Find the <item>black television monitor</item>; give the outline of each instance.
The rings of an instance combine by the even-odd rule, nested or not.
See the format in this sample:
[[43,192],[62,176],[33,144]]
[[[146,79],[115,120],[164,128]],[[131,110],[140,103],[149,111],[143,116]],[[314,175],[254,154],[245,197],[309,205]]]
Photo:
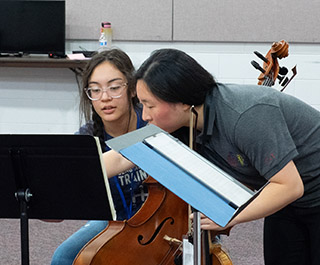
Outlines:
[[65,0],[0,0],[0,55],[11,54],[44,54],[65,55]]

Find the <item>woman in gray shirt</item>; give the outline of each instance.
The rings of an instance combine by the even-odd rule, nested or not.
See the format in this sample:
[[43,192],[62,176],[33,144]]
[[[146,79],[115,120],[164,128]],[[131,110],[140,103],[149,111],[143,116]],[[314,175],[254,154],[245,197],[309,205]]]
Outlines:
[[171,49],[162,49],[156,51],[145,61],[137,72],[137,95],[143,106],[143,119],[182,139],[187,136],[183,127],[189,127],[190,107],[194,106],[198,114],[197,129],[199,133],[197,139],[199,153],[229,173],[235,178],[253,189],[258,189],[267,182],[269,183],[251,204],[238,215],[224,228],[219,226],[203,215],[201,219],[201,229],[221,230],[245,222],[265,217],[264,242],[265,264],[314,264],[320,264],[320,254],[318,250],[320,243],[320,112],[296,98],[277,91],[269,87],[250,85],[236,85],[216,83],[213,77],[192,58],[182,51]]

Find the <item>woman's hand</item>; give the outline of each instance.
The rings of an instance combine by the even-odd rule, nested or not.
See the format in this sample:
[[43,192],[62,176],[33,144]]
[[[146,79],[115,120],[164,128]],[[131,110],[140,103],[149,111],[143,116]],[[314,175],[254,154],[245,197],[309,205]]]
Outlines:
[[[204,215],[205,214],[200,213],[200,228],[204,230],[208,230],[221,231],[227,229],[224,227],[222,227],[218,225],[213,221]],[[190,216],[191,221],[192,220],[193,220],[194,215],[192,213]]]

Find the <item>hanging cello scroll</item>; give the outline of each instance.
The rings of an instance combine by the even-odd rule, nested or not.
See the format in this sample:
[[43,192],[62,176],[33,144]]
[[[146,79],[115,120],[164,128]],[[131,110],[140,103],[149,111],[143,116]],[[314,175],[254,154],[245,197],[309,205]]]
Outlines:
[[287,57],[289,54],[289,45],[287,41],[281,40],[281,41],[273,43],[268,53],[264,56],[260,53],[256,51],[254,53],[257,57],[263,61],[263,66],[261,67],[255,60],[251,61],[251,63],[255,68],[261,72],[258,78],[258,85],[273,86],[277,89],[282,92],[297,74],[297,66],[292,67],[290,73],[286,67],[280,67],[278,61],[280,59]]

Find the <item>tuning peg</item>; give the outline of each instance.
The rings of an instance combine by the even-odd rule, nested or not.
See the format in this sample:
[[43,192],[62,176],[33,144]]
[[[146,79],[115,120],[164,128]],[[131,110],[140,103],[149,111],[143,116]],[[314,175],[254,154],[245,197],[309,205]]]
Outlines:
[[285,75],[282,76],[278,75],[277,77],[279,81],[279,83],[280,85],[283,79],[284,79]]
[[267,58],[257,51],[254,51],[254,54],[266,63],[268,63],[269,62]]
[[287,84],[289,80],[289,79],[287,76],[281,84],[281,81],[279,82],[281,85],[282,86],[288,85]]
[[285,67],[279,67],[279,74],[282,75],[286,75],[288,73],[288,69]]
[[277,77],[279,81],[279,84],[284,85],[286,85],[284,84],[288,81],[284,80],[283,82],[284,77],[287,75],[288,71],[289,70],[285,67],[279,67],[279,75]]
[[253,66],[255,68],[263,73],[265,73],[265,71],[256,61],[252,60],[251,63]]

